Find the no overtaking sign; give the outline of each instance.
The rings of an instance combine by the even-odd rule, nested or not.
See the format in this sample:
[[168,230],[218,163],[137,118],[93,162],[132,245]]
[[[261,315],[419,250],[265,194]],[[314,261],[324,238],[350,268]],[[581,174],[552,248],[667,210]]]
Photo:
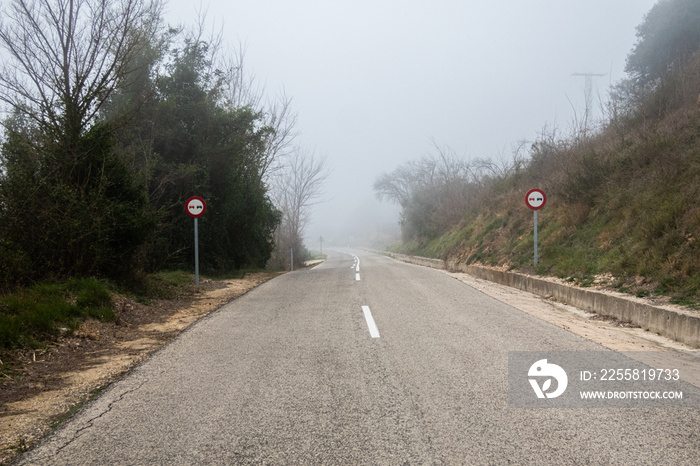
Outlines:
[[545,193],[541,190],[537,189],[531,189],[526,196],[526,203],[529,208],[533,210],[538,210],[545,206],[546,201],[546,197]]
[[186,211],[188,215],[194,218],[201,217],[205,213],[206,209],[206,203],[202,198],[197,196],[193,196],[186,201]]

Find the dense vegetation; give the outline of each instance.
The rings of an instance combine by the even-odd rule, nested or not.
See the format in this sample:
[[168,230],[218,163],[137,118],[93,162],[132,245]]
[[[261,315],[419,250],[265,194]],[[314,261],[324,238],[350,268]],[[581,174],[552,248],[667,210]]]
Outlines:
[[[203,273],[231,276],[237,270],[266,267],[275,249],[297,248],[296,260],[303,260],[300,221],[289,227],[290,219],[307,216],[309,200],[317,194],[325,165],[322,159],[292,147],[295,118],[285,95],[268,99],[243,68],[242,51],[226,55],[220,37],[205,32],[203,17],[192,27],[168,27],[162,21],[163,0],[108,0],[104,1],[12,0],[2,4],[0,100],[6,110],[0,144],[0,348],[22,347],[58,335],[61,328],[71,332],[86,315],[110,320],[114,315],[106,311],[110,287],[139,292],[149,289],[153,273],[165,270],[193,270],[193,220],[185,214],[184,201],[195,194],[207,200],[207,213],[199,219],[200,267]],[[287,203],[274,203],[284,191],[294,190],[295,183],[314,186],[315,192],[303,192]],[[284,267],[287,254],[280,254],[277,267]],[[296,165],[316,170],[303,172]]]
[[283,145],[279,113],[250,90],[239,60],[224,57],[217,37],[205,38],[201,26],[190,30],[165,28],[160,21],[161,2],[154,0],[109,1],[93,5],[87,0],[71,3],[37,0],[27,9],[25,2],[15,0],[4,8],[7,19],[0,29],[0,42],[7,52],[0,78],[0,98],[10,109],[0,150],[0,291],[40,281],[96,276],[124,283],[139,279],[147,271],[192,266],[192,220],[184,213],[184,201],[194,194],[207,199],[208,213],[200,219],[201,269],[220,273],[245,267],[265,267],[274,246],[274,233],[282,215],[270,200],[268,172]]
[[700,297],[700,95],[700,2],[689,0],[662,0],[655,5],[638,28],[637,43],[627,58],[628,78],[615,85],[608,99],[606,120],[593,128],[586,120],[574,123],[572,132],[561,136],[555,128],[543,131],[535,142],[519,146],[510,161],[464,160],[448,148],[435,145],[434,153],[379,177],[374,185],[378,195],[401,204],[403,243],[394,247],[404,252],[532,271],[533,255],[533,214],[524,204],[525,193],[534,186],[545,190],[549,200],[539,216],[539,262],[536,273],[572,277],[588,284],[594,274],[610,273],[617,277],[617,285],[641,295],[651,292],[670,294],[677,303],[695,304]]

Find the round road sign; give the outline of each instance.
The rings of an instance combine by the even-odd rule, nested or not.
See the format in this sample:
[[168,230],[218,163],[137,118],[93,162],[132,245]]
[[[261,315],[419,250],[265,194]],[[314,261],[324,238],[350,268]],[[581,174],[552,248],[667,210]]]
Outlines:
[[526,204],[529,208],[533,210],[538,210],[545,206],[546,200],[546,195],[542,190],[538,189],[531,189],[526,195]]
[[188,215],[194,218],[198,218],[204,214],[206,210],[206,203],[202,198],[197,196],[193,196],[186,201],[186,211]]

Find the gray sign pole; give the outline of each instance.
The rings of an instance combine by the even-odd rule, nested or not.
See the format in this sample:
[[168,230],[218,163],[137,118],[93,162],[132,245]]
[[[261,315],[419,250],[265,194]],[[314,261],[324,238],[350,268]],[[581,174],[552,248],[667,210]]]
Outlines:
[[294,253],[294,248],[291,248],[291,271],[295,270],[293,269]]
[[538,244],[537,231],[538,219],[537,210],[533,210],[534,214],[534,265],[536,266],[538,262]]
[[194,239],[195,261],[195,282],[198,286],[199,282],[199,259],[198,236],[198,219],[196,216],[194,219]]
[[193,196],[186,201],[185,208],[188,215],[194,218],[194,239],[195,261],[195,283],[199,285],[199,260],[198,237],[198,219],[206,210],[206,203],[201,197]]
[[538,218],[537,211],[542,208],[543,208],[546,203],[546,194],[540,189],[532,189],[526,193],[525,200],[526,204],[534,213],[534,265],[537,266],[538,262],[538,237],[537,233],[538,225]]

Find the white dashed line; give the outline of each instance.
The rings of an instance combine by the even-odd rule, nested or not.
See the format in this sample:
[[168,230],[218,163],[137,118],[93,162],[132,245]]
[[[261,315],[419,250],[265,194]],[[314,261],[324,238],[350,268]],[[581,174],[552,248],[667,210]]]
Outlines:
[[379,332],[372,315],[368,306],[362,306],[363,313],[367,323],[371,337],[374,338],[380,338]]

